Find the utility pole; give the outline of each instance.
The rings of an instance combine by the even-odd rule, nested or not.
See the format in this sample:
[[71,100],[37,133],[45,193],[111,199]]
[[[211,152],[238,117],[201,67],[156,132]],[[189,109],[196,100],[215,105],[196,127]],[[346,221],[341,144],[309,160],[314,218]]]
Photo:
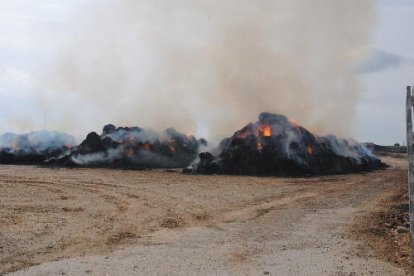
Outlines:
[[413,121],[414,91],[414,87],[408,86],[407,85],[406,112],[407,139],[408,166],[408,180],[409,202],[409,215],[410,225],[411,247],[411,262],[414,266],[414,166],[414,162],[413,141],[414,137],[413,128]]

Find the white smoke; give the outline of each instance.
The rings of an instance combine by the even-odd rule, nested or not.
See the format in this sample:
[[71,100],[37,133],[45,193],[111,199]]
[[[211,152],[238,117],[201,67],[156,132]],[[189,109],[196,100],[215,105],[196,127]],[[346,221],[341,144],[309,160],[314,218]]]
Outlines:
[[75,146],[77,142],[76,142],[75,138],[67,134],[62,133],[58,132],[44,131],[36,131],[24,134],[6,133],[0,136],[0,150],[6,149],[11,152],[15,152],[19,154],[41,154],[45,152],[57,150],[65,148],[69,148]]
[[40,77],[40,87],[36,95],[39,103],[50,102],[48,127],[83,135],[90,130],[110,122],[120,125],[136,125],[161,129],[172,126],[182,131],[215,137],[219,135],[228,135],[255,118],[262,111],[282,113],[319,133],[334,133],[340,135],[351,135],[356,105],[363,90],[358,80],[356,66],[362,58],[359,50],[369,44],[375,17],[373,0],[279,0],[275,1],[221,0],[160,0],[146,1],[124,0],[106,0],[88,3],[73,15],[66,40],[59,42],[59,55],[53,66],[45,69]]

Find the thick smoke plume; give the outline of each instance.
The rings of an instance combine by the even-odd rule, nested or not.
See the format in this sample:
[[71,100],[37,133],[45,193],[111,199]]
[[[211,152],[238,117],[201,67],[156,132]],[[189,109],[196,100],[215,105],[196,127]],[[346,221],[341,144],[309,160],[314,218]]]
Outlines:
[[66,40],[60,42],[57,61],[40,78],[41,86],[36,98],[48,111],[47,127],[71,132],[82,136],[92,128],[110,121],[118,125],[137,125],[161,129],[172,126],[210,139],[220,135],[227,135],[262,111],[278,112],[303,123],[307,127],[320,133],[334,133],[343,137],[351,134],[356,105],[363,90],[358,81],[356,67],[363,57],[361,50],[369,43],[375,15],[373,0],[280,0],[276,1],[222,0],[162,0],[146,1],[124,0],[104,0],[82,4],[67,24],[69,31]]

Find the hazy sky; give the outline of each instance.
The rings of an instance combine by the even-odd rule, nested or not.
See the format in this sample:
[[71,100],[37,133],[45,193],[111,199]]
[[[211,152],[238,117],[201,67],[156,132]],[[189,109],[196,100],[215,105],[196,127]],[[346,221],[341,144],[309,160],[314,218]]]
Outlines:
[[414,1],[408,0],[381,0],[377,2],[378,22],[374,34],[373,44],[372,47],[376,50],[366,64],[361,73],[365,86],[365,94],[360,103],[359,108],[357,126],[355,136],[358,140],[365,141],[372,141],[390,144],[394,142],[402,142],[405,138],[405,86],[414,84],[414,28],[410,27],[414,25]]
[[[50,114],[48,106],[56,103],[34,97],[36,90],[49,88],[39,87],[39,78],[46,72],[53,70],[53,64],[59,56],[62,41],[70,41],[73,35],[83,31],[80,27],[71,28],[71,21],[77,19],[72,15],[85,7],[85,3],[104,2],[96,0],[0,0],[0,133],[8,131],[20,132],[48,128],[55,114]],[[360,67],[358,73],[364,85],[364,94],[359,102],[353,137],[360,141],[371,141],[383,144],[390,144],[403,141],[405,133],[405,86],[414,83],[414,0],[377,0],[375,3],[377,15],[375,29],[372,39],[372,45],[365,45],[370,51],[370,55]],[[83,116],[87,107],[87,102],[78,102],[73,113],[76,120],[89,120]],[[72,119],[69,126],[61,129],[77,129]],[[80,132],[72,132],[78,136],[87,135],[84,129]],[[95,125],[90,129],[100,131],[101,125]],[[146,51],[137,44],[137,51]],[[109,123],[112,118],[104,118]],[[64,103],[58,103],[65,109]],[[67,124],[65,118],[59,118]],[[95,114],[87,114],[93,118]]]

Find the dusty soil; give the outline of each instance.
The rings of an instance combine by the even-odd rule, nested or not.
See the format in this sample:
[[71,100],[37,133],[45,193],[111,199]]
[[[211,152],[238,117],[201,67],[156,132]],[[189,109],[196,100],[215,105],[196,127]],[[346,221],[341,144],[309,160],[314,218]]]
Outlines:
[[[360,239],[364,242],[358,245],[359,253],[366,257],[376,257],[395,264],[404,268],[414,274],[414,269],[411,265],[411,255],[409,225],[408,187],[405,185],[397,189],[390,189],[389,195],[380,200],[376,210],[376,212],[366,213],[357,218],[357,223],[350,226],[349,230],[352,234],[352,238]],[[368,221],[371,223],[366,223]]]
[[[371,229],[382,228],[381,214],[390,214],[397,196],[404,196],[406,181],[406,162],[403,158],[384,157],[384,161],[392,166],[388,169],[371,173],[307,178],[273,178],[183,175],[176,171],[134,171],[95,169],[49,169],[26,166],[0,166],[0,274],[27,275],[215,275],[371,275],[409,275],[408,256],[406,251],[408,240],[402,235],[390,236],[386,230],[380,235]],[[401,245],[390,247],[388,243],[398,241]],[[398,259],[388,257],[396,252]]]

